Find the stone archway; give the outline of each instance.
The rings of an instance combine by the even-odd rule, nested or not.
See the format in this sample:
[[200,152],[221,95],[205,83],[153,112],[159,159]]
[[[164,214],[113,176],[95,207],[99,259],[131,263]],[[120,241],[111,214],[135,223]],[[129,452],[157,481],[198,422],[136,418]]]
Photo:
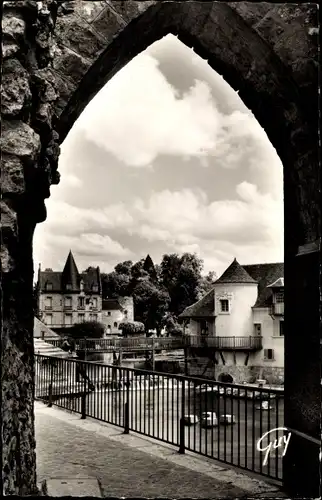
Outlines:
[[[46,218],[44,199],[50,196],[50,185],[58,182],[57,164],[60,144],[87,103],[106,82],[129,61],[148,46],[168,33],[172,33],[209,63],[234,88],[265,130],[282,161],[284,170],[285,231],[285,302],[292,305],[292,313],[286,304],[285,327],[285,396],[287,425],[318,439],[320,434],[319,254],[320,224],[319,191],[315,186],[319,175],[317,125],[318,121],[317,92],[317,7],[311,4],[262,4],[238,2],[176,2],[96,1],[61,2],[57,0],[30,1],[4,2],[3,34],[2,149],[2,272],[3,308],[2,351],[2,391],[4,494],[29,495],[35,487],[35,464],[33,418],[33,362],[32,239],[35,225]],[[296,492],[302,479],[304,487],[299,494],[316,497],[318,466],[315,455],[304,441],[293,438],[286,459],[292,454],[287,483]],[[13,418],[11,406],[7,402],[9,396],[20,401]],[[13,460],[16,435],[20,438],[19,457]],[[304,346],[302,331],[310,332]],[[302,460],[309,453],[311,459]]]
[[234,383],[233,377],[228,373],[224,372],[218,376],[218,380],[219,382],[228,383]]

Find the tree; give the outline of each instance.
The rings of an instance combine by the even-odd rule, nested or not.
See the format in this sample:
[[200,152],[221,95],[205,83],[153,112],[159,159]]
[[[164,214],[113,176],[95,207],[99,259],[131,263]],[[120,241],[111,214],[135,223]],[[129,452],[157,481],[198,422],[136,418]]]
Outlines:
[[114,267],[114,271],[119,275],[124,275],[131,276],[131,270],[133,266],[133,262],[130,260],[126,261],[124,261],[118,264]]
[[184,253],[181,257],[177,254],[164,255],[161,264],[161,281],[163,286],[167,289],[171,299],[169,310],[177,317],[185,308],[198,300],[198,289],[201,279],[202,279],[201,272],[203,268],[203,261],[194,254]]
[[144,323],[146,333],[148,333],[149,329],[156,329],[159,336],[161,331],[163,317],[168,309],[168,305],[170,301],[170,297],[167,290],[159,288],[156,284],[146,280],[138,283],[133,292],[133,295],[136,319]]
[[122,332],[123,337],[127,337],[132,335],[136,335],[142,333],[144,333],[145,329],[144,323],[135,321],[133,322],[128,322],[120,323],[119,328]]
[[86,322],[78,323],[74,324],[71,328],[68,329],[68,335],[74,339],[79,338],[101,338],[104,336],[105,328],[103,324],[95,321],[84,321]]
[[101,273],[102,290],[103,297],[115,298],[119,296],[125,296],[129,295],[130,275],[117,273],[118,272],[114,271],[108,274]]
[[144,271],[147,272],[151,280],[152,281],[156,282],[157,280],[157,275],[154,264],[149,254],[148,254],[144,262],[143,267]]
[[212,289],[217,278],[216,272],[210,271],[206,276],[202,276],[197,289],[197,298],[198,300],[202,298],[206,293]]

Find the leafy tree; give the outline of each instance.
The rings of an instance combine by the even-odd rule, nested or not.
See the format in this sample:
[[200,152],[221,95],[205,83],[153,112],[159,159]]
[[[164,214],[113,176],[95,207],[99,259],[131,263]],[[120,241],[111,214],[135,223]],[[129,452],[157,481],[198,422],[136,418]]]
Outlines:
[[157,275],[154,264],[149,254],[148,254],[144,262],[143,268],[148,274],[151,280],[155,282],[156,280],[157,282]]
[[171,300],[169,309],[176,317],[182,312],[184,308],[198,300],[198,288],[202,278],[201,273],[203,266],[203,261],[194,254],[184,253],[181,257],[177,254],[164,255],[161,264],[161,281],[164,287],[168,290]]
[[120,275],[124,275],[131,276],[131,271],[133,264],[134,263],[130,260],[126,261],[124,261],[116,265],[114,269],[116,274]]
[[84,321],[86,322],[78,323],[74,324],[68,331],[69,336],[75,339],[78,338],[102,338],[104,335],[105,328],[103,324],[95,321]]
[[123,337],[127,337],[133,335],[138,335],[136,334],[144,333],[145,329],[145,328],[144,324],[140,322],[135,321],[133,322],[128,322],[120,323],[119,328],[122,332]]
[[130,277],[128,274],[122,274],[115,271],[108,274],[101,273],[102,290],[103,297],[115,298],[119,296],[125,296],[129,295]]
[[146,280],[138,283],[133,292],[135,312],[136,319],[144,323],[146,334],[151,329],[156,329],[158,336],[161,334],[162,321],[163,317],[167,310],[170,299],[168,292],[164,289],[159,288],[156,284]]
[[197,300],[201,299],[206,293],[212,289],[217,278],[216,272],[210,271],[206,276],[202,276],[197,289]]
[[165,327],[167,336],[182,336],[183,334],[183,329],[181,325],[177,322],[177,318],[170,312],[168,312],[163,316],[162,326]]

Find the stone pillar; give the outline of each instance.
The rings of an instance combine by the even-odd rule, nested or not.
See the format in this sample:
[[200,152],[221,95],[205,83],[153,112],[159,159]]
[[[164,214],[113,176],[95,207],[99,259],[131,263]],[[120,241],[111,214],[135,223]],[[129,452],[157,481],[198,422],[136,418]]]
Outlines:
[[320,471],[321,465],[319,458],[321,435],[321,336],[319,283],[320,279],[320,255],[319,250],[311,253],[299,254],[285,263],[285,301],[286,305],[285,314],[285,398],[284,403],[285,425],[292,433],[287,452],[284,458],[283,467],[284,486],[289,494],[293,497],[319,498],[320,494]]
[[44,199],[49,196],[49,185],[58,181],[55,174],[59,149],[56,145],[57,135],[52,131],[49,101],[53,98],[43,76],[50,59],[50,39],[55,17],[55,2],[49,0],[42,2],[26,1],[3,1],[2,24],[2,47],[1,144],[1,180],[2,196],[1,205],[2,239],[1,244],[2,302],[2,336],[1,363],[2,405],[1,409],[3,494],[20,496],[33,495],[36,490],[36,467],[33,400],[34,392],[33,325],[33,278],[32,239],[36,223],[46,219]]

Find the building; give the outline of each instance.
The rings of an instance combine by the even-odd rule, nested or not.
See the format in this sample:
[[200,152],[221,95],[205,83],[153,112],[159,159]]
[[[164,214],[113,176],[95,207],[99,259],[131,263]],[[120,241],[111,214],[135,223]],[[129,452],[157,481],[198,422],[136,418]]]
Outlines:
[[37,292],[38,312],[41,321],[50,328],[58,330],[70,327],[76,323],[87,321],[96,321],[101,322],[102,318],[102,290],[100,272],[99,268],[90,268],[87,272],[79,273],[73,256],[70,250],[62,273],[48,269],[41,271],[40,265],[38,272]]
[[205,338],[205,345],[214,348],[215,377],[219,380],[230,382],[254,381],[258,379],[264,379],[271,383],[281,383],[284,379],[284,267],[283,263],[247,265],[240,265],[235,259],[218,280],[214,284],[213,288],[200,300],[185,309],[178,318],[184,322],[185,333]]
[[132,322],[134,321],[134,312],[133,297],[120,297],[114,298],[103,299],[102,304],[102,318],[101,320],[105,327],[105,335],[119,335],[122,333],[119,328],[120,324],[127,321]]

